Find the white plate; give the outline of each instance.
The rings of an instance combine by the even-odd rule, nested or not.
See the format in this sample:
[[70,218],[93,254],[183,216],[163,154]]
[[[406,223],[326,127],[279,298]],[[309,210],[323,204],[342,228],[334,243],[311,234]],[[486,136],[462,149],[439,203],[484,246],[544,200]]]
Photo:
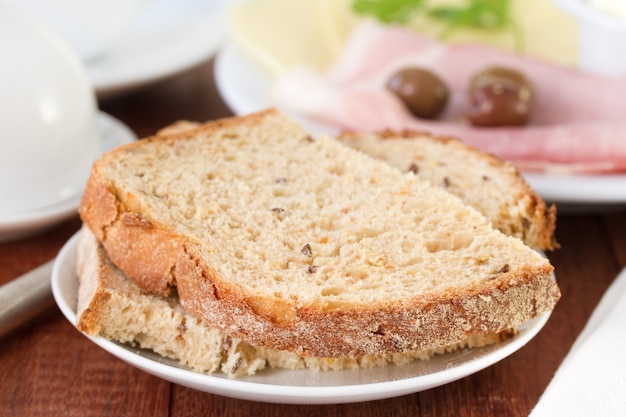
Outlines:
[[[42,230],[68,218],[75,215],[82,193],[79,193],[59,203],[39,209],[8,215],[10,216],[0,216],[0,242],[5,241],[12,240],[30,235]],[[136,135],[125,125],[121,122],[108,114],[100,112],[98,116],[98,120],[101,134],[101,153],[125,143],[131,142],[136,139]]]
[[86,63],[86,70],[93,83],[99,98],[111,96],[164,78],[198,64],[212,55],[220,44],[226,32],[223,0],[151,0],[148,5],[134,20],[124,35],[102,56]]
[[[236,379],[232,379],[218,374],[210,375],[190,371],[176,362],[162,357],[152,352],[109,341],[100,337],[86,336],[99,346],[120,359],[149,373],[178,384],[214,394],[255,401],[294,404],[328,404],[366,401],[393,397],[421,391],[445,384],[477,372],[507,357],[522,347],[538,333],[548,320],[550,312],[521,326],[517,335],[510,339],[488,347],[459,351],[435,357],[427,361],[417,361],[406,365],[369,369],[322,372],[307,370],[265,370],[255,376]],[[52,290],[57,304],[69,322],[75,325],[78,284],[75,268],[77,234],[64,245],[55,262],[52,274]]]
[[[559,204],[559,210],[620,208],[626,206],[626,174],[606,175],[586,175],[530,174],[525,175],[530,184],[547,202]],[[273,80],[271,74],[233,45],[229,44],[224,46],[219,52],[216,60],[215,77],[219,92],[232,111],[238,114],[244,114],[264,109],[273,105],[270,96],[270,90]],[[298,121],[314,134],[325,133],[332,134],[337,133],[337,129],[307,119],[286,109],[281,109]]]

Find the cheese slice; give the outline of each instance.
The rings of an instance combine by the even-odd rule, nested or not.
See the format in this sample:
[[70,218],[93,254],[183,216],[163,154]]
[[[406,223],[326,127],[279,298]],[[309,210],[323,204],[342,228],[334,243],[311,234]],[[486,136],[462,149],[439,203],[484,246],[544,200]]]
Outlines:
[[[287,69],[297,65],[307,65],[321,71],[327,69],[341,52],[344,44],[353,29],[363,18],[352,11],[351,6],[354,0],[256,0],[238,4],[231,9],[229,19],[233,39],[250,56],[275,75],[279,75]],[[576,65],[578,50],[578,25],[575,19],[548,0],[512,0],[512,11],[522,36],[520,52],[567,65]],[[478,30],[462,29],[452,33],[447,40],[454,42],[477,42],[513,50],[520,50],[512,31],[494,33]],[[445,24],[419,13],[408,25],[415,32],[438,38],[443,30]],[[437,5],[466,4],[464,0],[432,0],[428,3],[431,7]]]
[[332,61],[331,52],[326,43],[320,35],[321,29],[318,24],[315,1],[309,0],[258,0],[235,5],[230,10],[228,16],[232,39],[251,57],[272,73],[278,75],[292,66],[302,64],[309,65],[322,70]]

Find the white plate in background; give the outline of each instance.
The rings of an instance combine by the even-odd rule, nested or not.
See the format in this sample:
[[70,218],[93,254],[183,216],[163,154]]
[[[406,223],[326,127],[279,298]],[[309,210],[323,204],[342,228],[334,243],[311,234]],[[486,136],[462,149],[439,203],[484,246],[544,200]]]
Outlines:
[[[512,338],[493,345],[474,349],[465,349],[450,353],[436,356],[427,361],[416,361],[402,366],[392,365],[379,368],[321,372],[309,370],[264,370],[253,376],[231,379],[221,373],[205,374],[191,371],[173,360],[165,358],[150,351],[110,341],[101,337],[86,336],[95,344],[122,360],[146,372],[172,382],[205,392],[236,398],[254,401],[291,404],[331,404],[367,401],[394,397],[421,391],[445,384],[470,375],[492,365],[517,351],[532,339],[544,326],[551,313],[547,313],[542,316],[520,326],[518,334]],[[64,245],[55,261],[52,274],[52,291],[57,304],[69,322],[75,326],[78,288],[78,279],[76,275],[76,250],[79,232]]]
[[213,55],[221,43],[226,32],[225,9],[225,0],[151,0],[142,12],[135,17],[129,28],[113,46],[103,55],[86,63],[86,71],[94,86],[99,98],[107,97],[125,92],[159,80],[199,64]]
[[[557,203],[560,212],[579,210],[594,210],[626,207],[626,174],[598,175],[568,175],[531,173],[524,175],[533,188],[549,203]],[[273,76],[231,43],[219,50],[216,60],[215,77],[219,92],[226,103],[235,114],[244,114],[264,109],[273,105],[270,96],[270,91],[273,80]],[[315,134],[324,133],[332,134],[337,133],[337,129],[307,119],[286,109],[280,109],[303,124],[305,128]]]

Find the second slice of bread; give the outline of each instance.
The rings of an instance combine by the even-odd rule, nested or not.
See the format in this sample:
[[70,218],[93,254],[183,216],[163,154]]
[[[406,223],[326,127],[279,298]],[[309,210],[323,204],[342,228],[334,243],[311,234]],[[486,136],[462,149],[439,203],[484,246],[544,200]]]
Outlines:
[[80,206],[81,217],[103,245],[112,261],[145,290],[166,295],[175,287],[185,309],[211,325],[250,344],[319,357],[331,357],[397,353],[428,349],[457,343],[470,335],[497,333],[513,327],[552,309],[561,294],[551,276],[551,263],[519,241],[493,229],[481,214],[441,189],[325,137],[314,139],[300,126],[274,110],[239,118],[225,119],[181,133],[157,136],[113,150],[96,162]]
[[543,250],[551,250],[558,247],[554,234],[556,223],[556,208],[553,204],[549,208],[541,198],[529,185],[513,165],[494,156],[481,152],[457,139],[430,135],[426,133],[410,131],[386,131],[375,133],[363,133],[351,132],[342,134],[339,138],[342,143],[360,150],[371,156],[382,160],[404,172],[409,172],[459,197],[467,204],[475,208],[492,221],[494,227],[508,235],[517,237],[533,248]]

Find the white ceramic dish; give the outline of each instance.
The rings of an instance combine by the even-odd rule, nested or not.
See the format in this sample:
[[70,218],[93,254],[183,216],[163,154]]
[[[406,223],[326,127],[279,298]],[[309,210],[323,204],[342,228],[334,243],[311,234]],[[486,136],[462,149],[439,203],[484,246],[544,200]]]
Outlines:
[[[382,368],[328,372],[319,372],[307,370],[266,370],[255,376],[238,379],[232,379],[218,374],[210,375],[190,371],[176,362],[162,357],[152,352],[117,343],[98,337],[87,336],[91,341],[120,359],[146,372],[178,384],[214,394],[255,401],[294,404],[327,404],[366,401],[399,396],[428,389],[454,381],[479,371],[507,357],[525,345],[542,329],[551,314],[548,313],[523,325],[515,337],[492,346],[470,350],[463,350],[435,357],[428,361],[419,361],[403,366],[390,366]],[[76,306],[78,287],[75,265],[77,234],[64,245],[55,262],[52,275],[52,289],[57,305],[73,326],[76,322]]]
[[[78,193],[59,203],[35,210],[27,211],[10,215],[0,216],[0,242],[5,241],[12,240],[30,235],[42,230],[70,217],[75,215],[82,194]],[[121,122],[108,114],[100,112],[98,116],[98,120],[101,136],[101,152],[104,152],[122,144],[130,142],[136,139],[136,135],[125,125]]]
[[[582,175],[530,174],[525,176],[534,188],[547,202],[559,204],[559,209],[564,211],[616,208],[626,206],[626,174],[610,175]],[[218,89],[224,100],[234,113],[243,114],[264,109],[272,105],[270,95],[273,76],[233,45],[228,44],[220,50],[216,59],[215,76]],[[300,122],[313,133],[336,133],[336,129],[308,120],[297,114],[289,114]]]
[[86,63],[86,70],[94,85],[97,95],[101,98],[123,93],[174,74],[198,64],[212,55],[220,44],[226,32],[223,0],[187,0],[183,1],[169,0],[152,0],[132,21],[128,30],[101,56]]

